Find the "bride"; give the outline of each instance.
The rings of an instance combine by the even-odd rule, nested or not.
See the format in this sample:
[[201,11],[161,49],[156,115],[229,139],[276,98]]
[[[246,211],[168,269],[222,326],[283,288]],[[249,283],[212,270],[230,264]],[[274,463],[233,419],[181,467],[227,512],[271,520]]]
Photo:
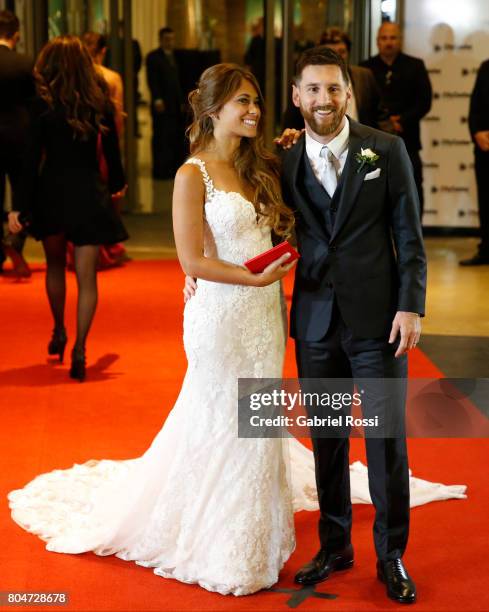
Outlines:
[[[237,438],[237,378],[279,378],[282,374],[285,340],[280,303],[280,280],[291,269],[284,256],[257,275],[248,271],[242,263],[272,247],[271,232],[286,237],[294,224],[292,214],[281,202],[277,161],[263,146],[263,99],[253,74],[232,64],[219,64],[205,71],[190,98],[195,118],[189,131],[192,155],[176,174],[173,200],[175,237],[179,259],[185,274],[199,278],[196,294],[186,304],[184,314],[184,344],[189,366],[179,396],[161,431],[141,458],[123,461],[100,460],[40,475],[23,488],[8,494],[13,519],[22,527],[46,541],[48,551],[73,554],[92,551],[99,555],[114,555],[150,568],[159,576],[192,583],[222,594],[245,595],[273,585],[295,546],[292,509],[317,509],[312,453],[295,440]],[[369,502],[366,471],[352,466],[352,501]],[[432,498],[463,497],[463,492],[436,485]],[[289,486],[285,449],[290,451],[293,489]],[[421,497],[427,502],[426,487],[421,484]]]
[[198,88],[189,96],[195,117],[189,132],[193,156],[176,174],[173,200],[175,241],[183,271],[200,279],[195,297],[186,304],[184,315],[184,344],[189,366],[177,402],[149,450],[139,459],[122,462],[99,461],[40,476],[26,487],[9,495],[14,520],[47,541],[47,549],[54,552],[110,554],[153,568],[156,574],[192,583],[223,594],[245,595],[273,585],[295,546],[292,502],[281,439],[242,439],[237,437],[237,378],[242,377],[281,377],[285,343],[280,304],[280,281],[292,266],[284,256],[257,275],[248,271],[242,263],[272,247],[271,231],[285,237],[293,226],[293,215],[281,201],[277,160],[263,146],[263,100],[254,76],[238,66],[221,64],[204,71]]

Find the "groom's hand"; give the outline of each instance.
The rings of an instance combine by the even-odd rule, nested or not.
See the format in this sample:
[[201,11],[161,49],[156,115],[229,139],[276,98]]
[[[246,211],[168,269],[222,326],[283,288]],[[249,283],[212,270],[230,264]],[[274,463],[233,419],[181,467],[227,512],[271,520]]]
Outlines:
[[394,318],[389,339],[390,344],[394,343],[399,333],[400,333],[401,337],[400,343],[394,357],[398,357],[405,353],[409,350],[413,348],[418,344],[421,332],[421,327],[420,316],[416,313],[398,311]]
[[190,300],[195,294],[197,288],[197,284],[196,279],[190,276],[186,275],[185,282],[183,290],[184,298],[184,303]]
[[284,149],[289,149],[294,146],[305,129],[299,130],[292,128],[286,128],[280,136],[274,139],[274,144],[280,146]]

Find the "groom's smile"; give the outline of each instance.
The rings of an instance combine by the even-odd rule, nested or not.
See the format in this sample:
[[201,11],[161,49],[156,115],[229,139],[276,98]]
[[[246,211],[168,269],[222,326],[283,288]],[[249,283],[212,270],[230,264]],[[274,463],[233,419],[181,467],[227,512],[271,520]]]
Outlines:
[[293,103],[299,107],[306,123],[306,129],[310,130],[317,136],[328,137],[328,140],[335,136],[337,131],[341,128],[351,94],[350,85],[345,80],[339,67],[334,65],[308,65],[302,72],[301,78],[293,87]]

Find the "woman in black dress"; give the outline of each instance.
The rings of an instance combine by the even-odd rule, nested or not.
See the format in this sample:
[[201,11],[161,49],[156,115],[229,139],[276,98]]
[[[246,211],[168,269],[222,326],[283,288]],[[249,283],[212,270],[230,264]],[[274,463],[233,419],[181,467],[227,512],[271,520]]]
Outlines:
[[[122,196],[126,187],[114,117],[114,111],[104,80],[98,75],[91,58],[79,39],[73,36],[63,36],[52,39],[41,51],[34,70],[37,86],[37,99],[33,102],[31,135],[33,154],[28,161],[25,184],[29,186],[24,193],[22,212],[30,213],[31,220],[29,229],[36,238],[42,240],[47,262],[46,289],[54,321],[54,331],[47,350],[50,355],[57,355],[62,362],[67,339],[64,323],[66,244],[70,240],[75,246],[75,268],[78,290],[77,317],[77,334],[72,353],[70,376],[81,381],[85,379],[85,343],[97,305],[97,286],[96,271],[99,245],[116,243],[128,238],[127,232],[111,206],[111,195]],[[108,169],[108,181],[101,178],[99,153],[102,149]],[[11,215],[11,229],[18,232],[21,227],[18,215]]]

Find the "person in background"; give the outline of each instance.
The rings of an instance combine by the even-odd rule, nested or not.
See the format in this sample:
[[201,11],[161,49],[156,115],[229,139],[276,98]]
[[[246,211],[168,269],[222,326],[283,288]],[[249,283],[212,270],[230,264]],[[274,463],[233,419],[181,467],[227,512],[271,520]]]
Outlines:
[[[372,72],[366,68],[349,64],[349,57],[351,50],[351,40],[347,33],[338,28],[329,28],[321,35],[320,44],[333,50],[347,63],[352,91],[352,96],[347,111],[349,117],[371,127],[378,128],[381,121],[385,116],[385,110],[382,106],[380,92]],[[289,128],[304,129],[304,120],[298,108],[292,104],[291,98],[283,120],[284,129]]]
[[[32,214],[31,233],[43,243],[47,263],[46,288],[55,327],[48,348],[49,355],[57,355],[62,363],[67,339],[64,319],[66,292],[65,265],[67,241],[74,243],[75,268],[78,290],[76,339],[72,350],[70,377],[81,381],[85,379],[85,345],[97,305],[98,294],[96,269],[100,245],[120,242],[128,237],[122,222],[111,206],[111,195],[123,196],[126,187],[112,105],[106,83],[95,68],[88,52],[77,36],[60,36],[49,41],[39,55],[34,70],[38,96],[32,105],[29,141],[33,153],[24,169],[23,181],[30,186],[28,197],[17,203],[18,208],[9,218],[10,231],[17,232],[23,228],[19,220],[20,213],[30,209]],[[104,181],[101,175],[97,146],[100,139],[108,169],[108,180]]]
[[107,83],[115,111],[115,119],[117,130],[120,136],[124,133],[124,97],[123,82],[119,73],[103,65],[107,51],[107,42],[106,37],[101,34],[93,32],[86,32],[82,37],[82,41],[92,58],[96,67]]
[[174,54],[175,38],[174,31],[168,27],[164,27],[159,32],[160,47],[149,53],[146,60],[148,85],[151,93],[151,110],[153,126],[152,146],[153,164],[152,174],[154,179],[172,179],[183,160],[184,124],[182,112],[184,101],[177,65]]
[[420,214],[422,219],[424,205],[423,188],[422,162],[420,156],[421,145],[420,134],[420,120],[430,111],[432,99],[432,90],[430,80],[423,60],[405,54],[401,51],[402,39],[400,28],[398,24],[390,22],[384,22],[378,30],[377,43],[379,54],[360,64],[373,72],[381,92],[383,103],[388,111],[388,119],[379,126],[385,131],[398,135],[403,139],[413,166],[416,185],[420,202]]
[[3,269],[3,264],[7,256],[11,258],[16,275],[20,277],[28,277],[32,274],[22,254],[27,232],[23,231],[16,235],[9,233],[3,240],[3,223],[8,217],[4,211],[6,191],[6,178],[8,177],[12,192],[13,208],[17,205],[22,187],[21,171],[26,150],[26,135],[28,131],[28,104],[35,92],[32,70],[33,64],[29,58],[14,52],[20,37],[18,19],[12,12],[5,10],[0,12],[0,177],[0,273]]
[[[257,79],[261,90],[266,99],[266,51],[265,28],[264,18],[262,16],[251,24],[251,31],[252,37],[249,42],[244,58],[244,63],[247,69],[250,70]],[[269,106],[269,112],[274,112],[276,118],[280,117],[281,100],[280,97],[282,78],[281,74],[282,56],[282,39],[274,35],[275,65],[275,104],[273,109]]]
[[470,102],[469,119],[469,128],[474,144],[475,168],[478,196],[478,203],[480,223],[480,236],[481,240],[476,254],[470,258],[460,261],[460,265],[464,266],[485,265],[489,264],[489,60],[485,60],[480,66]]
[[371,127],[378,128],[380,122],[385,116],[385,110],[382,106],[380,92],[374,76],[370,70],[361,66],[354,65],[349,63],[349,59],[352,45],[349,35],[344,31],[338,28],[333,27],[328,29],[321,35],[320,45],[324,45],[331,49],[340,55],[347,65],[349,75],[352,89],[352,97],[347,114],[353,119]]
[[294,59],[296,63],[300,56],[305,50],[306,50],[315,46],[314,41],[310,40],[307,36],[305,27],[303,23],[299,23],[301,24],[294,25]]
[[[139,75],[142,65],[142,54],[140,44],[136,39],[132,38],[131,42],[133,65],[133,79],[132,84],[135,106],[133,116],[128,119],[133,122],[134,132],[139,137],[137,114],[137,105],[141,100],[141,95],[139,91]],[[109,46],[106,53],[105,63],[108,67],[114,70],[120,70],[124,77],[124,21],[119,19],[118,26],[118,34],[113,44],[115,43],[114,53]]]
[[[115,122],[122,151],[122,144],[124,129],[124,122],[126,115],[124,111],[124,97],[123,82],[119,73],[103,65],[107,50],[107,42],[105,36],[94,32],[87,32],[82,37],[82,41],[89,52],[97,69],[107,83],[110,95],[115,111]],[[130,260],[123,243],[101,246],[99,256],[98,269],[105,269],[120,265]],[[102,175],[107,179],[107,165],[99,142],[99,159]],[[73,251],[69,248],[68,255],[68,266],[74,268]],[[120,215],[120,199],[111,202]]]
[[256,78],[262,91],[265,92],[265,49],[264,26],[264,20],[262,16],[251,24],[251,38],[248,44],[244,58],[244,63],[248,70],[250,70]]

